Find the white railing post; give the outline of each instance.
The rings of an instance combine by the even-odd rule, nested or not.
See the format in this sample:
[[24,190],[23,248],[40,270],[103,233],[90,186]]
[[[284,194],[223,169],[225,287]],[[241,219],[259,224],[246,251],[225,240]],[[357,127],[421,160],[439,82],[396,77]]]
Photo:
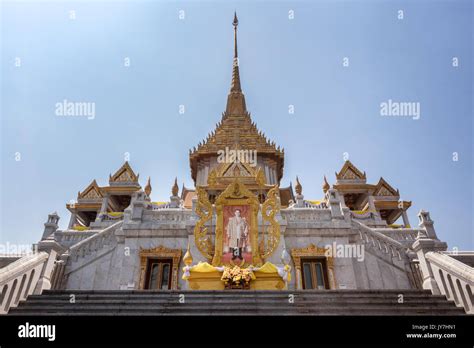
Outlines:
[[424,233],[420,231],[415,241],[412,246],[413,250],[416,252],[419,262],[419,264],[423,279],[423,283],[422,285],[424,289],[429,289],[434,294],[439,294],[441,293],[435,278],[430,264],[425,257],[426,253],[433,251],[443,251],[447,249],[447,244],[438,240],[431,239],[427,237]]
[[45,263],[34,291],[35,294],[42,294],[43,290],[47,290],[51,289],[51,279],[57,257],[63,252],[65,251],[65,248],[52,239],[48,239],[38,242],[38,251],[48,252],[48,258]]

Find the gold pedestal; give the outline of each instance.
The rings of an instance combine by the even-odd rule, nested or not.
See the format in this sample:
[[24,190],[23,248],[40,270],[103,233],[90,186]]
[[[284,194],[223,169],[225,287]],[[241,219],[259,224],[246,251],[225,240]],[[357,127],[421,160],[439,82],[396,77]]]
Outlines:
[[[210,269],[211,265],[205,272],[196,272],[190,271],[190,275],[187,279],[190,289],[195,290],[225,290],[225,286],[224,281],[221,280],[222,272],[214,269]],[[283,290],[287,289],[287,285],[279,275],[278,272],[263,272],[255,271],[253,273],[256,279],[250,280],[250,290]]]

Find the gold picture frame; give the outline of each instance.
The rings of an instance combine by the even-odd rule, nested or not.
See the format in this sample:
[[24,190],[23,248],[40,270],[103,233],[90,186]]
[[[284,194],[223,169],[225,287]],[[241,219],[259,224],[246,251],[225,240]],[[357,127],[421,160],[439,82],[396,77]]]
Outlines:
[[[224,227],[224,216],[223,211],[226,206],[250,206],[250,224],[249,222],[250,233],[249,231],[252,259],[251,265],[256,266],[262,266],[262,261],[259,253],[258,242],[258,222],[259,202],[256,196],[240,182],[241,181],[237,178],[216,198],[215,205],[217,219],[215,235],[215,250],[212,261],[212,266],[219,266],[223,265],[222,259],[223,249]],[[243,262],[239,266],[244,267],[248,266],[247,262]],[[232,262],[224,264],[232,265]]]

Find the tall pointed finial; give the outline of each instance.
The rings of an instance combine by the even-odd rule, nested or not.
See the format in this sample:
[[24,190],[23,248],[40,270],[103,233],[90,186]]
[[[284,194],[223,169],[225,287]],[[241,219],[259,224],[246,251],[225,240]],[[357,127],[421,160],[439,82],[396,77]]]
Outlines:
[[148,179],[148,180],[144,190],[146,195],[147,195],[149,198],[152,191],[151,180],[149,176]]
[[191,265],[193,262],[192,253],[191,255],[190,248],[190,244],[188,239],[188,241],[187,250],[183,258],[183,260],[186,266],[191,266]]
[[323,192],[325,193],[329,190],[330,186],[327,180],[326,176],[324,176],[323,188]]
[[177,178],[176,176],[174,184],[172,188],[172,195],[176,197],[178,196],[179,188],[177,182]]
[[299,180],[298,175],[296,178],[295,192],[296,190],[297,195],[301,195],[302,193],[302,186]]
[[234,34],[234,54],[233,61],[232,78],[230,92],[228,96],[226,109],[225,116],[234,115],[240,116],[244,115],[248,115],[246,107],[245,98],[242,92],[241,85],[239,67],[239,62],[237,44],[237,33],[238,19],[235,11],[233,20]]
[[235,11],[234,13],[234,18],[233,22],[234,30],[234,51],[233,70],[231,92],[241,92],[240,76],[239,71],[238,49],[237,46],[237,31],[238,21],[237,16]]
[[234,15],[233,25],[234,27],[234,58],[238,58],[237,41],[237,33],[238,19],[235,10]]

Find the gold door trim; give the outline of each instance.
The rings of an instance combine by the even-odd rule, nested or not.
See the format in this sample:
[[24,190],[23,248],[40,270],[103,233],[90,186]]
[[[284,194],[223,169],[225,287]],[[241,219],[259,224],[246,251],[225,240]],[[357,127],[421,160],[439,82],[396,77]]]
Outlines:
[[295,248],[291,250],[291,255],[293,259],[295,267],[296,279],[296,285],[297,289],[302,289],[302,279],[301,260],[305,258],[313,258],[324,257],[326,260],[328,274],[329,286],[330,289],[335,289],[337,288],[334,271],[334,258],[331,256],[326,256],[326,249],[322,247],[315,246],[314,244],[310,244],[307,248]]
[[147,261],[149,257],[158,258],[163,258],[172,259],[171,282],[171,290],[178,290],[178,277],[179,267],[182,251],[179,249],[170,249],[163,246],[157,246],[159,247],[148,249],[140,249],[139,255],[140,259],[140,272],[139,289],[144,289],[145,285],[146,271]]

